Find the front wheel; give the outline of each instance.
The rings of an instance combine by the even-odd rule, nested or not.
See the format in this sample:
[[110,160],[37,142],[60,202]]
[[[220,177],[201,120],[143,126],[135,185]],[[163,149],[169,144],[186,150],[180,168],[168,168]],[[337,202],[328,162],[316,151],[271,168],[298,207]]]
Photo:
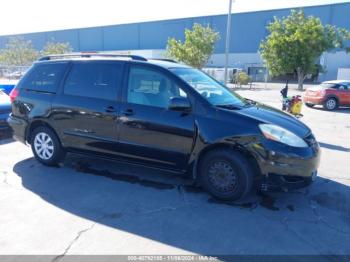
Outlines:
[[218,149],[207,153],[200,161],[199,176],[199,180],[201,185],[205,190],[218,199],[227,200],[236,200],[243,199],[252,190],[253,180],[253,173],[247,160],[239,153],[233,150],[227,149]]
[[63,159],[65,155],[65,152],[61,145],[61,144],[57,136],[51,129],[47,127],[42,126],[37,128],[32,132],[31,137],[31,142],[30,142],[33,153],[36,159],[40,162],[45,165],[52,166],[59,164]]

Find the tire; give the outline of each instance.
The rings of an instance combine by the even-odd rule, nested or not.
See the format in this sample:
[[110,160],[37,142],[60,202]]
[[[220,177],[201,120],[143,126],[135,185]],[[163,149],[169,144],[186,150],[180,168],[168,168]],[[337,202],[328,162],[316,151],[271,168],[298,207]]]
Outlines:
[[200,161],[199,172],[199,181],[201,186],[209,193],[216,198],[227,201],[240,200],[247,196],[248,193],[252,190],[253,184],[253,172],[246,158],[236,151],[228,149],[218,149],[206,153]]
[[336,98],[330,97],[332,98],[329,98],[325,101],[324,106],[325,109],[331,111],[337,109],[338,105],[338,102]]
[[57,166],[64,159],[65,155],[65,151],[62,147],[60,142],[56,134],[49,128],[44,126],[40,126],[34,130],[31,134],[31,140],[30,142],[33,153],[36,159],[41,163],[48,166]]
[[305,103],[306,106],[312,108],[316,105],[315,104],[307,103]]

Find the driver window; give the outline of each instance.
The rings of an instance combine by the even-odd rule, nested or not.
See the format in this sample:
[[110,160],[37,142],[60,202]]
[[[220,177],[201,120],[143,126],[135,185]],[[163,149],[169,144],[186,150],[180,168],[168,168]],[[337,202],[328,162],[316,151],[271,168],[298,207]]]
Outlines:
[[170,98],[175,97],[187,97],[186,93],[180,88],[171,80],[163,74],[154,70],[141,67],[131,67],[129,75],[127,98],[127,102],[137,104],[162,108],[168,108]]

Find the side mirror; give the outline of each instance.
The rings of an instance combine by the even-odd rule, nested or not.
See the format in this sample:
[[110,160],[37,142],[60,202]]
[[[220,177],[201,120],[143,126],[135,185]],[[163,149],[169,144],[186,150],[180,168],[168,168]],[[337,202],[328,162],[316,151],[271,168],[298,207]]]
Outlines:
[[169,101],[169,110],[178,111],[190,111],[191,109],[191,105],[188,99],[183,97],[171,97]]

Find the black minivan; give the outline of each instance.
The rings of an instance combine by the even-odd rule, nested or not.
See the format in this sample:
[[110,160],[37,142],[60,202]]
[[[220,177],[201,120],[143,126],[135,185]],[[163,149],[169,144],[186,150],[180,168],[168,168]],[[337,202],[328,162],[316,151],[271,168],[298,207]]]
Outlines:
[[215,197],[226,200],[242,199],[257,185],[263,190],[288,190],[309,185],[316,178],[320,155],[319,146],[310,129],[296,118],[281,111],[242,97],[199,70],[175,62],[163,60],[148,60],[144,57],[94,53],[78,53],[43,57],[36,62],[11,93],[12,111],[8,121],[14,132],[14,137],[21,142],[30,144],[36,159],[46,165],[56,165],[63,160],[66,152],[86,154],[129,162],[189,175],[196,182]]

